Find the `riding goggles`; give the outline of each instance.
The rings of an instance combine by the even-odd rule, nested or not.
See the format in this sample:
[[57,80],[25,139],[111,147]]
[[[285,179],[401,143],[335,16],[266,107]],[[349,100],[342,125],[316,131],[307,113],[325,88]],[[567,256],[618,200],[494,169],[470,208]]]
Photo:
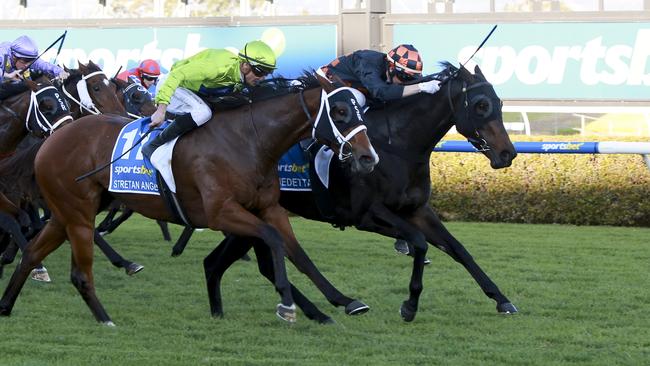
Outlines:
[[144,74],[142,76],[143,80],[152,81],[156,82],[158,80],[158,76],[152,76]]
[[249,63],[251,70],[255,76],[260,77],[266,76],[270,74],[274,70],[267,68],[266,68],[260,65],[256,65],[251,63]]

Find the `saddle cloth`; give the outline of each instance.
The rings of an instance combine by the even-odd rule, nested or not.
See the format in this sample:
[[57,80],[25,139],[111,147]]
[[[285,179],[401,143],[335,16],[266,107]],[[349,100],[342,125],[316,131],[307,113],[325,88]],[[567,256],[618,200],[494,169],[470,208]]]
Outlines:
[[[121,193],[133,193],[159,195],[160,191],[156,179],[156,170],[162,175],[172,191],[177,191],[171,169],[171,154],[177,138],[158,148],[153,155],[151,162],[144,158],[140,149],[151,139],[160,133],[162,129],[153,130],[138,146],[133,146],[147,131],[150,118],[145,117],[129,123],[122,128],[115,143],[112,155],[112,163],[110,169],[109,191]],[[168,122],[164,122],[164,128]]]

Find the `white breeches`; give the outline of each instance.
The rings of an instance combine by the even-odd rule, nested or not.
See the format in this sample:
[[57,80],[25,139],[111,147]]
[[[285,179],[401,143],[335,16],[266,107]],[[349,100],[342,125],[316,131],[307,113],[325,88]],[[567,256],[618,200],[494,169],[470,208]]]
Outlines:
[[[168,112],[176,114],[183,114],[190,113],[195,123],[200,126],[212,118],[212,112],[209,106],[198,96],[193,92],[185,88],[178,87],[175,91],[170,100],[167,110]],[[165,80],[159,80],[158,85],[162,85]]]

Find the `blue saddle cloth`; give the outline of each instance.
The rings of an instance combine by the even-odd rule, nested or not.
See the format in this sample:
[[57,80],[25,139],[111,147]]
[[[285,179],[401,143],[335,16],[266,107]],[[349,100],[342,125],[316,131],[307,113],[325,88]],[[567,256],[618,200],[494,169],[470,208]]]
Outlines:
[[311,191],[311,184],[309,170],[310,165],[305,153],[299,144],[296,144],[289,149],[281,158],[278,164],[278,171],[280,182],[280,189],[286,191]]
[[[121,193],[132,193],[160,195],[156,179],[156,170],[147,158],[146,160],[141,151],[142,147],[151,139],[158,135],[168,123],[163,124],[163,128],[160,128],[153,131],[137,146],[133,147],[133,144],[138,141],[147,130],[150,122],[150,117],[143,117],[128,124],[123,127],[119,134],[111,156],[111,160],[116,160],[110,167],[110,172],[109,191]],[[119,157],[132,147],[134,148],[120,158]]]

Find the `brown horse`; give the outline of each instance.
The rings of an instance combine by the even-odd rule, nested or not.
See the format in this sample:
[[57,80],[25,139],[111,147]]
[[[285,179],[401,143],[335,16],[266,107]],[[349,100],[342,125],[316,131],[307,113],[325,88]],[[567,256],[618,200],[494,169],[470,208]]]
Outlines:
[[[278,203],[280,193],[277,172],[277,163],[282,154],[293,144],[309,136],[310,132],[337,151],[340,157],[347,159],[356,173],[369,173],[379,160],[367,137],[357,102],[349,88],[335,89],[328,81],[319,79],[320,87],[309,87],[297,93],[290,93],[215,114],[209,123],[183,136],[177,143],[172,161],[178,190],[177,195],[186,212],[186,217],[196,226],[263,240],[270,248],[273,256],[274,284],[281,297],[276,314],[287,321],[295,321],[295,307],[284,264],[285,244],[290,248],[298,245],[285,211]],[[98,321],[108,325],[113,323],[96,296],[92,271],[92,244],[95,216],[107,201],[109,172],[105,170],[77,183],[75,178],[110,160],[114,142],[126,121],[118,116],[86,116],[64,127],[45,142],[36,158],[36,177],[45,199],[52,212],[52,217],[45,227],[28,246],[0,301],[0,315],[9,315],[30,271],[36,264],[68,239],[72,249],[72,281]],[[154,195],[109,193],[146,217],[180,223],[167,209],[162,198]],[[319,287],[333,287],[317,270],[311,261],[293,257],[289,250],[289,256],[300,270],[308,273]]]
[[71,110],[75,119],[85,115],[107,113],[112,113],[124,116],[128,115],[123,103],[118,97],[115,83],[110,83],[110,80],[99,66],[90,61],[87,65],[79,63],[79,69],[64,69],[70,74],[65,80],[62,87],[63,92],[71,105]]

